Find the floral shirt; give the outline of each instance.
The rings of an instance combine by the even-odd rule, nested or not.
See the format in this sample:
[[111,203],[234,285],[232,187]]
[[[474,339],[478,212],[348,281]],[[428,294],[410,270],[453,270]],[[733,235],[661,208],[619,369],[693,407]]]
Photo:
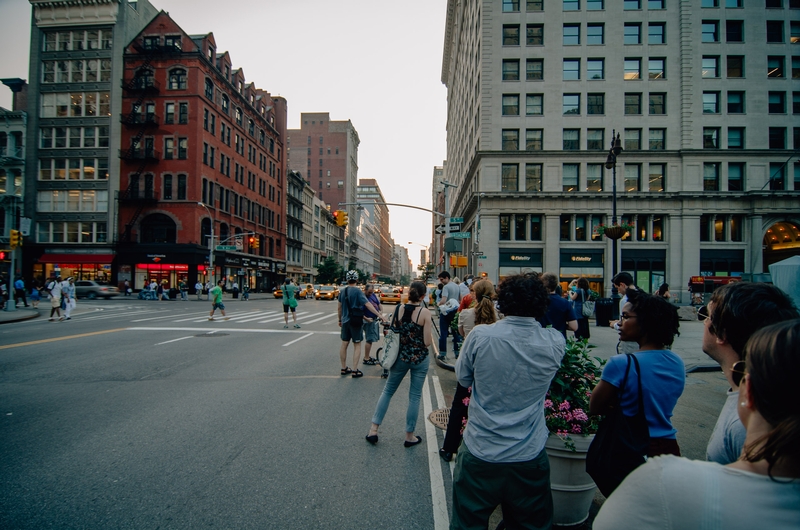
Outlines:
[[417,317],[417,322],[413,322],[411,318],[414,311],[418,306],[407,304],[404,307],[403,317],[400,324],[400,338],[399,359],[406,363],[419,364],[424,361],[429,352],[427,346],[425,346],[423,332],[424,326],[418,323],[419,319],[419,313]]

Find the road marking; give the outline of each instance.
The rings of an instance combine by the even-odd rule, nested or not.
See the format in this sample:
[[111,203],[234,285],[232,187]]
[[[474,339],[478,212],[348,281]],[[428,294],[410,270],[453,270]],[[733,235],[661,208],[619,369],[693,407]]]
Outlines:
[[258,312],[255,318],[252,314],[237,319],[238,322],[244,323],[253,321],[262,318],[266,316],[273,316],[277,314],[277,311],[268,311],[266,312]]
[[[439,378],[438,376],[432,374],[434,389],[438,404],[438,409],[447,408],[450,407],[445,401]],[[450,469],[451,479],[454,472],[455,460],[452,458],[448,465]]]
[[334,317],[338,316],[335,312],[334,314],[326,315],[310,321],[305,322],[305,324],[315,323],[316,322],[328,319]]
[[[83,322],[103,320],[129,316],[142,313],[152,313],[149,311],[144,310],[142,311],[129,312],[121,313],[116,313],[110,314],[106,313],[99,315],[94,315],[86,317],[79,319]],[[79,314],[75,316],[80,316]]]
[[[131,327],[129,328],[121,328],[132,331],[180,331],[204,333],[216,332],[237,333],[309,333],[308,331],[304,331],[284,329],[259,329],[219,328],[202,328],[180,327]],[[340,331],[315,331],[310,333],[316,334],[340,335]],[[55,341],[60,339],[51,339]]]
[[123,331],[127,328],[120,328],[94,332],[67,336],[61,336],[53,338],[6,345],[0,346],[0,350],[5,349],[43,344],[52,342],[98,335]]
[[289,346],[299,341],[309,337],[313,335],[313,333],[307,333],[307,334],[287,343],[283,344],[282,346],[284,347]]
[[[436,427],[429,421],[424,421],[426,433],[426,443],[428,451],[428,459],[431,488],[432,504],[434,520],[434,528],[437,530],[445,530],[449,528],[450,524],[441,465],[438,455],[438,444],[436,432]],[[432,411],[431,395],[427,376],[422,391],[425,417],[426,419]]]
[[185,336],[187,337],[182,337],[180,338],[167,341],[155,344],[155,345],[159,345],[166,344],[179,341],[182,340],[188,339],[194,337],[192,336]]
[[[140,322],[154,320],[164,319],[164,315],[154,317],[141,319],[132,320],[131,322]],[[199,315],[203,314],[207,314],[207,312],[202,312],[204,313],[196,313]],[[154,311],[154,313],[158,312],[159,311]],[[163,312],[167,312],[166,310]]]

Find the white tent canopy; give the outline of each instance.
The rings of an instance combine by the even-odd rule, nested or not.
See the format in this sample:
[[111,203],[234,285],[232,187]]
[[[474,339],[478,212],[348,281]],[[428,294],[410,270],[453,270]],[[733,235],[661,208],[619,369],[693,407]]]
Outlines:
[[796,306],[800,309],[800,256],[794,256],[773,264],[769,266],[773,284],[781,289],[791,297],[794,301]]

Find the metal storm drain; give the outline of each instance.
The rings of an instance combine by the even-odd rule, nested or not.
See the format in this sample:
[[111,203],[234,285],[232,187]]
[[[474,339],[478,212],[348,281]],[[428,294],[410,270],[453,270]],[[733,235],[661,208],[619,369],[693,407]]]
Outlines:
[[440,429],[446,430],[449,418],[449,414],[450,410],[448,407],[443,409],[435,410],[430,413],[428,417],[429,421],[435,426]]

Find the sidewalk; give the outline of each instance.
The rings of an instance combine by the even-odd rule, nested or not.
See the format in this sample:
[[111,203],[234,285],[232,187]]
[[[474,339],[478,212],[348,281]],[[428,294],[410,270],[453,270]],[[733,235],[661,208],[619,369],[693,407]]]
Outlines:
[[23,306],[17,308],[16,311],[10,311],[0,310],[0,324],[16,322],[27,320],[39,317],[43,312],[45,308],[41,307],[38,309],[34,309],[31,307],[26,308]]

